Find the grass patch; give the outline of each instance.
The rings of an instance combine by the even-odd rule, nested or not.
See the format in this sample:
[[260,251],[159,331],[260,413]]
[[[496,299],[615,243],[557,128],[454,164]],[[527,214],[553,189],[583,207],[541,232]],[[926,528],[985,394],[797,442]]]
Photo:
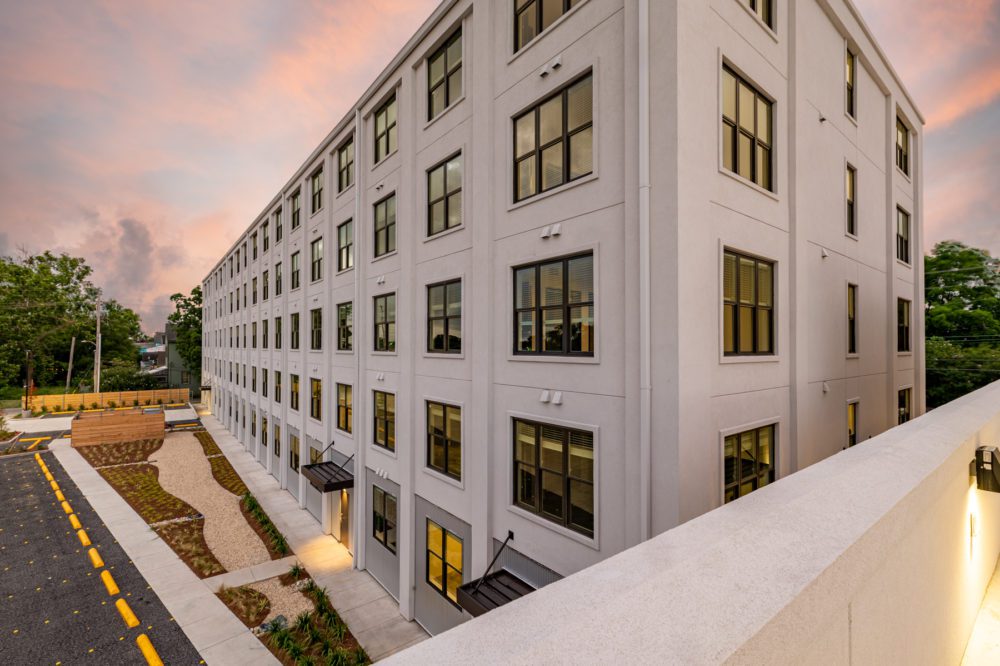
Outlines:
[[218,455],[222,453],[218,446],[210,434],[204,430],[199,430],[194,432],[195,436],[201,445],[206,456]]
[[122,443],[104,444],[89,446],[81,446],[76,449],[93,467],[98,468],[113,465],[143,462],[147,460],[151,454],[160,449],[165,441],[161,438]]
[[272,560],[281,558],[290,555],[292,551],[285,538],[272,522],[257,500],[251,493],[247,492],[240,500],[241,510],[248,523],[261,539],[269,551]]
[[158,470],[155,466],[146,464],[97,469],[101,475],[148,524],[184,517],[194,517],[199,513],[192,507],[178,498],[166,492],[158,482]]
[[334,609],[324,589],[312,584],[303,593],[313,602],[314,611],[301,613],[290,624],[280,623],[269,627],[270,631],[261,635],[261,640],[285,666],[298,666],[302,664],[326,664],[340,666],[348,666],[370,664],[371,660]]
[[225,604],[247,627],[252,628],[260,625],[266,617],[270,611],[270,601],[265,594],[246,586],[232,588],[223,586],[217,595]]
[[204,538],[204,519],[193,520],[170,523],[153,528],[159,535],[184,562],[201,578],[205,578],[227,572],[209,548]]
[[236,496],[241,497],[249,493],[248,488],[224,455],[219,455],[208,459],[210,463],[213,476],[218,484]]

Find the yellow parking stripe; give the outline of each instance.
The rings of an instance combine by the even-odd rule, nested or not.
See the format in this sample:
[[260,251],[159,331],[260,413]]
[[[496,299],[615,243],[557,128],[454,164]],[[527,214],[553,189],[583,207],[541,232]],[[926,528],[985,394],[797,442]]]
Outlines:
[[73,513],[73,509],[72,509],[70,504],[66,501],[62,501],[61,504],[62,508],[67,515]]
[[71,514],[69,517],[69,520],[73,529],[77,530],[83,528],[79,520],[75,514]]
[[89,548],[88,555],[95,569],[104,567],[104,562],[96,548]]
[[77,531],[77,535],[82,545],[82,546],[86,547],[91,546],[91,542],[85,530],[81,528]]
[[55,491],[55,495],[56,499],[60,502],[65,501],[65,497],[62,492],[61,490],[59,491]]
[[126,624],[130,628],[137,627],[140,623],[137,617],[131,609],[125,599],[119,598],[115,604],[118,610]]
[[136,642],[147,662],[148,666],[164,666],[163,661],[161,660],[146,634],[141,634],[137,637]]
[[107,569],[101,572],[101,578],[110,596],[116,596],[120,591],[110,572]]

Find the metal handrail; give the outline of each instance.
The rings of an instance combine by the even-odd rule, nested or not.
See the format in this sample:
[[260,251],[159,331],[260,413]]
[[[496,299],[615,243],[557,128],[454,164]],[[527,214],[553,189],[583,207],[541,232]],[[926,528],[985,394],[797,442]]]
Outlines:
[[472,594],[474,595],[478,593],[480,587],[483,583],[496,562],[500,555],[506,547],[509,541],[513,540],[514,534],[512,530],[509,530],[507,538],[504,541],[501,547],[494,556],[486,570],[474,589]]

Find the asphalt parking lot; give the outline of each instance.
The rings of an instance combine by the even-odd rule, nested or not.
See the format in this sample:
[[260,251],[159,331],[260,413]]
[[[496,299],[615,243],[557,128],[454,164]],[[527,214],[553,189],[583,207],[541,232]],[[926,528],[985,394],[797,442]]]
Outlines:
[[[0,457],[0,653],[2,664],[147,664],[135,641],[140,634],[146,635],[165,664],[199,664],[204,662],[157,597],[51,453],[44,452],[40,455],[92,544],[86,548],[33,454]],[[138,620],[138,626],[128,627],[115,602],[123,598]],[[100,575],[107,569],[121,593],[111,596]],[[103,561],[103,567],[95,567],[87,553],[93,546]]]

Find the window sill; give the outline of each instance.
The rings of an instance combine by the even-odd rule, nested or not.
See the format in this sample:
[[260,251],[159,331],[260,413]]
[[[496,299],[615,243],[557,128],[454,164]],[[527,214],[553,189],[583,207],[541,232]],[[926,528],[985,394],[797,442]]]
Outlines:
[[[383,157],[378,161],[373,163],[371,170],[373,171],[385,163],[399,152],[398,145],[397,148]],[[397,122],[397,131],[398,129],[398,120]]]
[[344,430],[337,426],[334,426],[334,431],[351,438],[353,441],[353,432]]
[[464,483],[460,480],[429,467],[425,464],[422,469],[423,472],[430,477],[442,482],[446,483],[460,490],[464,491],[465,489]]
[[860,237],[859,236],[848,231],[845,231],[845,237],[855,241],[860,241]]
[[844,357],[848,360],[855,360],[860,358],[860,354],[858,353],[849,353]]
[[346,195],[352,190],[354,186],[354,181],[348,185],[342,190],[335,195],[335,199],[339,199],[345,195]]
[[350,266],[350,267],[338,270],[334,275],[338,277],[349,272],[354,270],[354,266]]
[[531,196],[520,201],[514,202],[508,205],[507,209],[508,213],[517,210],[523,207],[546,199],[550,197],[567,191],[579,186],[592,182],[598,178],[598,173],[596,170],[587,175],[563,184],[551,189]]
[[378,262],[388,258],[393,257],[398,255],[398,249],[372,258],[370,261],[372,263]]
[[371,355],[379,357],[394,357],[398,356],[398,351],[376,351],[374,350],[370,352]]
[[[311,220],[321,213],[323,212],[324,208],[322,207],[314,211],[309,214],[309,220]],[[316,230],[317,229],[312,230],[315,232]]]
[[718,170],[720,174],[722,174],[736,181],[749,187],[757,192],[766,196],[776,201],[780,202],[781,200],[777,193],[764,188],[754,182],[747,179],[734,172],[730,171],[721,165]]
[[896,262],[897,264],[912,270],[912,264],[901,259],[896,258]]
[[454,360],[464,360],[465,356],[464,352],[455,353],[453,352],[433,352],[425,350],[422,354],[422,358],[429,359]]
[[465,73],[463,65],[463,94],[435,116],[425,122],[422,129],[425,131],[439,120],[448,114],[448,112],[454,109],[462,102],[466,99],[465,91],[464,76]]
[[[544,30],[533,38],[526,44],[512,54],[507,61],[507,65],[511,64],[523,54],[529,50],[564,22],[584,5],[588,3],[583,0],[560,17]],[[511,44],[512,48],[515,45]]]
[[[845,108],[844,113],[845,117],[855,126],[855,128],[859,127],[856,117],[851,115]],[[846,101],[845,106],[846,108]]]
[[908,183],[912,184],[912,180],[910,174],[902,170],[898,165],[894,163],[897,174],[903,177]]
[[[778,36],[774,29],[765,23],[748,5],[741,1],[737,0],[737,4],[752,17],[755,21],[776,44],[779,41]],[[775,10],[772,8],[772,15]]]
[[770,355],[752,355],[720,356],[720,364],[725,365],[751,363],[778,363],[780,360],[780,356],[776,354]]
[[458,232],[464,229],[465,227],[464,223],[460,223],[454,227],[438,232],[432,235],[426,235],[422,240],[423,243],[427,243]]
[[911,351],[896,351],[897,357],[911,357],[913,356],[913,352]]
[[514,362],[531,362],[554,363],[576,364],[585,365],[595,365],[600,364],[600,360],[599,355],[589,356],[568,356],[564,355],[556,356],[521,354],[515,354],[508,352],[507,360]]
[[509,512],[519,517],[526,519],[550,530],[555,533],[573,540],[592,549],[599,551],[600,547],[595,529],[595,536],[591,538],[557,524],[547,519],[511,504],[507,506]]
[[340,349],[336,350],[335,351],[336,354],[347,355],[352,355],[354,354],[353,350],[338,350]]
[[369,443],[368,447],[370,451],[374,451],[394,460],[398,459],[398,455],[396,450],[391,450],[387,448],[377,444],[373,443]]

